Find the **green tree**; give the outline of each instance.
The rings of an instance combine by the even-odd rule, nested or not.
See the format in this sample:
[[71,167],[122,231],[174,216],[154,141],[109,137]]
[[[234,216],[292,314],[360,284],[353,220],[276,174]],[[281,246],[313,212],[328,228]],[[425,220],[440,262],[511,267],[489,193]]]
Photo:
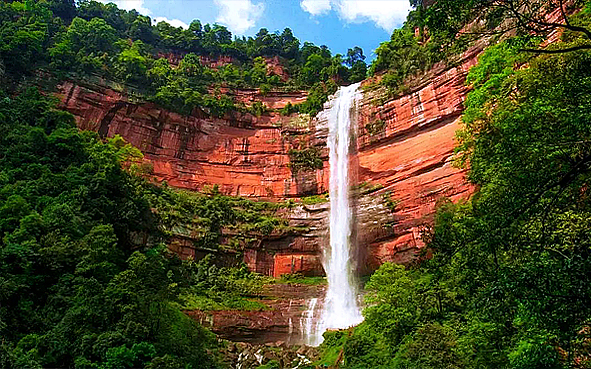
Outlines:
[[127,45],[120,43],[122,51],[118,54],[116,63],[117,75],[125,81],[141,82],[145,81],[149,60],[145,51],[145,46],[142,41],[137,41],[130,45]]
[[[123,168],[122,164],[141,159],[141,154],[118,137],[102,142],[95,133],[77,131],[72,115],[54,109],[54,103],[31,88],[23,94],[0,98],[0,128],[5,133],[0,138],[0,302],[0,334],[3,338],[0,350],[0,361],[4,367],[135,367],[175,361],[192,368],[215,367],[215,360],[206,355],[206,349],[215,345],[212,335],[179,311],[175,304],[182,289],[188,287],[190,267],[159,244],[163,237],[149,203],[149,185]],[[138,242],[137,234],[150,235],[147,243]]]
[[[445,35],[446,38],[451,39],[464,32],[475,34],[502,34],[517,29],[524,33],[531,33],[543,36],[554,30],[565,30],[578,33],[584,41],[577,45],[562,44],[559,49],[554,47],[534,49],[523,49],[538,53],[559,53],[578,50],[591,49],[591,29],[587,23],[582,23],[577,19],[571,19],[572,12],[584,6],[586,1],[567,2],[560,0],[526,0],[522,1],[504,0],[495,0],[491,1],[483,0],[468,1],[448,0],[438,0],[426,7],[422,15],[428,28]],[[553,12],[560,12],[561,17],[556,20],[551,20],[546,16]],[[467,29],[463,28],[477,19],[481,20],[476,27],[472,26]],[[423,1],[414,4],[424,8]]]

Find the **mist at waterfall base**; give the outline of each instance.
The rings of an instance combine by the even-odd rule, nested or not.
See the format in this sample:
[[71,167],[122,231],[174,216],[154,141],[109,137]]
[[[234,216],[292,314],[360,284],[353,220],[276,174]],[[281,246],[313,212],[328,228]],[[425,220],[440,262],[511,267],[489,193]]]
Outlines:
[[319,319],[315,319],[316,301],[311,300],[304,317],[306,321],[304,335],[307,345],[319,345],[323,339],[322,334],[328,329],[344,329],[358,324],[363,320],[357,299],[358,293],[351,261],[352,231],[352,210],[350,204],[350,190],[349,150],[351,138],[351,112],[355,109],[359,95],[357,90],[360,84],[356,84],[340,88],[329,112],[329,134],[328,139],[330,174],[330,186],[329,190],[330,204],[330,247],[324,250],[323,264],[327,274],[328,286]]

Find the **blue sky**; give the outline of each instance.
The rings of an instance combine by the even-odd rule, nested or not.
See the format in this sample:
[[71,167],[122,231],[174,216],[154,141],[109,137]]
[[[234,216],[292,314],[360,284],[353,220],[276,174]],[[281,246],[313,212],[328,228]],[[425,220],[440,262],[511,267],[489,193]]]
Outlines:
[[236,35],[253,36],[262,26],[272,32],[289,26],[301,41],[309,41],[319,45],[325,44],[335,53],[345,54],[347,49],[354,46],[361,46],[369,60],[373,59],[372,51],[382,42],[388,40],[393,29],[401,26],[410,9],[409,0],[166,0],[99,0],[103,2],[114,2],[120,7],[128,10],[134,9],[157,20],[165,20],[174,25],[186,27],[193,19],[198,19],[203,23],[217,23],[225,25]]

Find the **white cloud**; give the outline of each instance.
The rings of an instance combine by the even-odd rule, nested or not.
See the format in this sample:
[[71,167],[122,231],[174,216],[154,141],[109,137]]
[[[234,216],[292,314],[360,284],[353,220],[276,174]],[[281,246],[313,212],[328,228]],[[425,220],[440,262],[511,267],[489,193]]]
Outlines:
[[378,0],[341,0],[339,6],[339,13],[341,17],[347,21],[354,22],[362,22],[367,20],[371,20],[379,26],[387,31],[391,31],[397,26],[402,24],[411,8],[408,0],[392,0],[388,1]]
[[117,5],[120,9],[129,10],[127,11],[134,9],[141,14],[146,15],[150,15],[151,11],[144,6],[144,0],[97,0],[103,3],[113,3]]
[[300,3],[301,8],[305,11],[309,13],[314,16],[322,14],[327,13],[332,9],[331,2],[330,0],[302,0]]
[[377,26],[382,28],[389,32],[398,26],[402,25],[411,7],[408,0],[301,0],[300,4],[303,10],[313,15],[317,15],[325,13],[331,10],[336,11],[341,19],[349,23],[359,23],[369,21],[374,22]]
[[152,20],[153,24],[156,24],[162,21],[166,22],[169,24],[174,27],[181,27],[184,29],[188,29],[189,25],[182,21],[178,19],[169,19],[165,17],[156,17]]
[[261,17],[265,7],[263,3],[254,4],[251,0],[214,0],[215,4],[220,8],[220,11],[216,21],[227,26],[234,34],[242,34],[247,30],[253,27],[258,19]]

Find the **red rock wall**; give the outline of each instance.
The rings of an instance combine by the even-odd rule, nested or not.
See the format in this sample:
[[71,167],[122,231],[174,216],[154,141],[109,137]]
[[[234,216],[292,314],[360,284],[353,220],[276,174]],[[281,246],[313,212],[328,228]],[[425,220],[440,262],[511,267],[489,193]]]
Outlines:
[[[469,197],[475,188],[466,181],[466,171],[452,166],[452,160],[455,143],[455,133],[460,127],[459,123],[465,97],[468,91],[464,82],[469,68],[477,63],[477,57],[482,49],[476,46],[466,52],[460,65],[434,73],[429,80],[415,91],[377,106],[372,102],[375,97],[369,92],[362,103],[362,113],[358,123],[359,136],[358,143],[359,180],[384,186],[376,195],[390,193],[392,199],[398,203],[392,218],[393,224],[391,232],[367,241],[365,247],[370,271],[386,261],[411,262],[423,244],[421,237],[421,228],[432,220],[437,200],[442,197],[447,197],[455,201]],[[381,119],[386,124],[381,132],[371,135],[364,126]]]
[[[244,113],[235,113],[218,120],[198,115],[184,116],[165,110],[155,104],[131,102],[122,94],[104,87],[67,82],[60,87],[60,94],[63,108],[73,113],[82,129],[94,130],[106,138],[118,134],[144,152],[146,160],[152,162],[154,178],[175,187],[198,190],[207,185],[217,185],[223,194],[280,200],[328,191],[328,161],[322,169],[293,175],[289,167],[289,150],[306,145],[321,147],[326,158],[327,115],[322,113],[316,119],[300,121],[271,112],[259,117]],[[437,199],[443,196],[456,200],[468,197],[474,189],[466,181],[465,172],[452,166],[455,132],[458,128],[464,99],[468,91],[464,84],[468,69],[475,64],[481,48],[475,47],[465,53],[457,67],[434,69],[423,84],[410,93],[376,105],[381,93],[365,93],[359,110],[357,151],[358,181],[381,185],[381,189],[359,196],[356,212],[358,228],[356,233],[362,253],[359,257],[359,269],[370,272],[385,261],[410,262],[423,245],[420,236],[421,227],[432,219]],[[292,225],[311,227],[311,231],[301,235],[266,241],[260,248],[245,250],[244,260],[251,269],[264,274],[278,276],[287,273],[322,274],[321,250],[326,241],[327,208],[320,205],[319,209],[301,207],[287,215]],[[279,109],[289,102],[293,104],[306,100],[306,93],[270,93],[262,97],[257,90],[222,91],[248,106],[259,100],[271,109]],[[364,126],[379,119],[385,122],[384,129],[376,134],[370,135]],[[186,240],[177,244],[180,254],[197,256],[197,251],[191,249],[191,242]],[[386,192],[391,193],[391,198],[399,202],[394,213],[388,210],[384,198]]]
[[[154,104],[131,102],[124,94],[96,85],[85,85],[66,82],[58,88],[62,108],[73,113],[81,129],[96,131],[105,138],[119,135],[143,152],[146,160],[152,164],[154,178],[175,187],[198,190],[206,186],[217,185],[223,194],[276,200],[326,192],[329,169],[302,171],[294,175],[289,167],[289,150],[304,145],[316,145],[322,147],[326,138],[318,137],[314,123],[304,119],[294,126],[291,118],[272,112],[259,117],[244,113],[235,113],[220,119],[207,118],[198,115],[184,116],[166,110]],[[252,270],[277,277],[287,273],[301,273],[307,275],[323,275],[320,257],[323,240],[323,217],[312,216],[299,206],[286,215],[293,226],[304,227],[317,224],[311,231],[276,239],[265,239],[257,249],[247,249],[242,258]],[[255,90],[241,90],[233,93],[234,100],[248,105],[261,100],[269,109],[280,109],[289,102],[295,104],[305,100],[306,92],[286,93],[273,92],[262,96]],[[195,248],[190,235],[178,235],[169,246],[183,257],[199,257],[204,252]],[[236,259],[236,255],[226,255],[229,263]]]
[[[60,86],[60,96],[63,108],[73,113],[81,129],[97,131],[103,138],[119,135],[142,151],[153,166],[153,175],[159,181],[166,180],[168,184],[175,187],[198,190],[207,185],[218,185],[222,193],[230,195],[281,199],[325,192],[329,172],[324,170],[293,175],[289,166],[289,150],[309,140],[308,134],[314,127],[299,128],[295,135],[290,135],[283,127],[291,119],[274,112],[259,117],[243,113],[235,113],[222,119],[204,118],[197,115],[185,116],[168,111],[152,103],[133,103],[120,93],[98,86],[84,86],[67,82]],[[277,93],[261,96],[253,91],[241,91],[235,98],[240,101],[261,101],[271,108],[280,108],[288,102],[297,103],[305,99],[305,93]]]
[[[469,90],[464,84],[469,68],[477,64],[477,58],[489,41],[482,39],[464,53],[456,67],[446,68],[435,66],[420,85],[410,93],[383,103],[374,103],[381,97],[379,93],[366,93],[362,105],[361,117],[358,122],[358,143],[359,181],[382,185],[383,189],[368,195],[375,197],[374,206],[357,210],[364,222],[360,234],[360,243],[365,252],[365,270],[373,270],[386,261],[407,263],[413,260],[424,245],[421,239],[421,230],[432,221],[437,200],[444,196],[454,201],[468,198],[476,189],[466,180],[466,171],[453,166],[452,161],[455,144],[455,132],[459,129],[464,100]],[[391,198],[399,203],[390,219],[393,223],[392,227],[371,227],[370,224],[385,224],[390,216],[379,210],[380,197],[387,192],[391,193]],[[384,131],[370,135],[365,126],[378,120],[385,121]],[[558,29],[546,36],[543,46],[559,40],[562,31]],[[559,9],[546,15],[549,22],[563,22],[563,16]]]

